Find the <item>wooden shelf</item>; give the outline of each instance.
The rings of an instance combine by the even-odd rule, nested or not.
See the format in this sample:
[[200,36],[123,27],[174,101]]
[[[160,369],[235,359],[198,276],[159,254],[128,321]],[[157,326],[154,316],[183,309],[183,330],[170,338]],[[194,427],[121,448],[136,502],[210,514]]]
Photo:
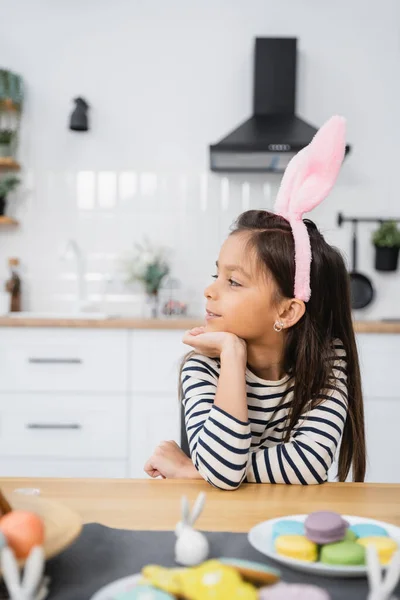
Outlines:
[[9,157],[0,157],[0,171],[14,170],[18,170],[20,169],[20,165],[13,158]]
[[6,216],[0,216],[0,226],[6,225],[10,225],[14,226],[18,225],[18,221],[16,219]]
[[0,107],[2,107],[8,111],[21,112],[21,106],[14,103],[12,99],[10,98],[2,98],[4,99],[0,99]]

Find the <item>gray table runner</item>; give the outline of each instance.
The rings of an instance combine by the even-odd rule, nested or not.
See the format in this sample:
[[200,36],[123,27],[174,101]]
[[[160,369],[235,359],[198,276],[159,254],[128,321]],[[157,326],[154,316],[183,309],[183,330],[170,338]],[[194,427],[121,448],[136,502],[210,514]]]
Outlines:
[[[119,578],[140,572],[145,564],[158,564],[168,567],[176,566],[174,562],[174,552],[175,536],[173,532],[128,531],[112,529],[96,524],[90,524],[85,526],[79,539],[67,550],[47,563],[46,573],[51,577],[51,584],[49,600],[87,600],[103,586]],[[247,559],[267,563],[280,570],[284,581],[290,583],[310,583],[326,588],[334,600],[365,600],[367,596],[367,579],[332,579],[308,575],[285,568],[268,560],[261,554],[250,546],[246,534],[212,532],[206,534],[210,544],[210,559],[225,556]],[[396,591],[400,593],[400,585]]]

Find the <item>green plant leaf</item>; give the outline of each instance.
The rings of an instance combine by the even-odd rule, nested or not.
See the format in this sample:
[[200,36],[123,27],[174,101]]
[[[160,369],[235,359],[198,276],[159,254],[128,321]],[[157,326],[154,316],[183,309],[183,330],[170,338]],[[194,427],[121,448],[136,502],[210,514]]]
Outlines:
[[10,144],[13,138],[15,133],[13,130],[9,129],[0,129],[0,144],[6,144],[6,145]]
[[148,294],[157,294],[164,278],[169,274],[170,268],[166,258],[164,255],[165,249],[154,247],[146,236],[142,243],[134,242],[134,253],[133,257],[125,262],[125,269],[127,273],[127,282],[131,283],[138,281],[144,285],[145,289]]
[[379,247],[400,248],[400,231],[395,221],[384,221],[380,226],[373,234],[372,239],[374,245]]
[[5,198],[9,192],[10,192],[18,186],[20,182],[19,178],[13,175],[9,175],[0,179],[0,197]]

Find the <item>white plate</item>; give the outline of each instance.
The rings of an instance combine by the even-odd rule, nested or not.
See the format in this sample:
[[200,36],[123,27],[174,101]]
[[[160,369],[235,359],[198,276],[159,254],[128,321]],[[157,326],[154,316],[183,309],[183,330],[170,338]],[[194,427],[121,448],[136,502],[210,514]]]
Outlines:
[[[269,520],[259,524],[250,530],[248,537],[250,544],[261,553],[285,566],[311,574],[323,576],[353,578],[366,576],[367,572],[367,566],[335,566],[324,564],[318,562],[312,563],[282,556],[276,553],[272,540],[272,533],[274,524],[279,521],[286,520],[295,520],[304,522],[308,515],[294,515]],[[400,545],[400,529],[399,527],[376,520],[353,516],[343,515],[350,525],[365,523],[375,524],[385,528],[390,536]]]
[[90,600],[114,600],[117,596],[127,592],[136,587],[141,577],[141,574],[134,574],[126,577],[115,581],[102,588],[93,595]]

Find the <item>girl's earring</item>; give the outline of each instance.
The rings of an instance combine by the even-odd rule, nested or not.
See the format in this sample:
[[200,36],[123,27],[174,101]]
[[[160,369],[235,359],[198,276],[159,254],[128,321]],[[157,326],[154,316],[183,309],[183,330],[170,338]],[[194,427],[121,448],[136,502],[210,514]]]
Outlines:
[[275,332],[280,332],[282,331],[284,327],[284,323],[281,321],[275,321],[273,328]]

